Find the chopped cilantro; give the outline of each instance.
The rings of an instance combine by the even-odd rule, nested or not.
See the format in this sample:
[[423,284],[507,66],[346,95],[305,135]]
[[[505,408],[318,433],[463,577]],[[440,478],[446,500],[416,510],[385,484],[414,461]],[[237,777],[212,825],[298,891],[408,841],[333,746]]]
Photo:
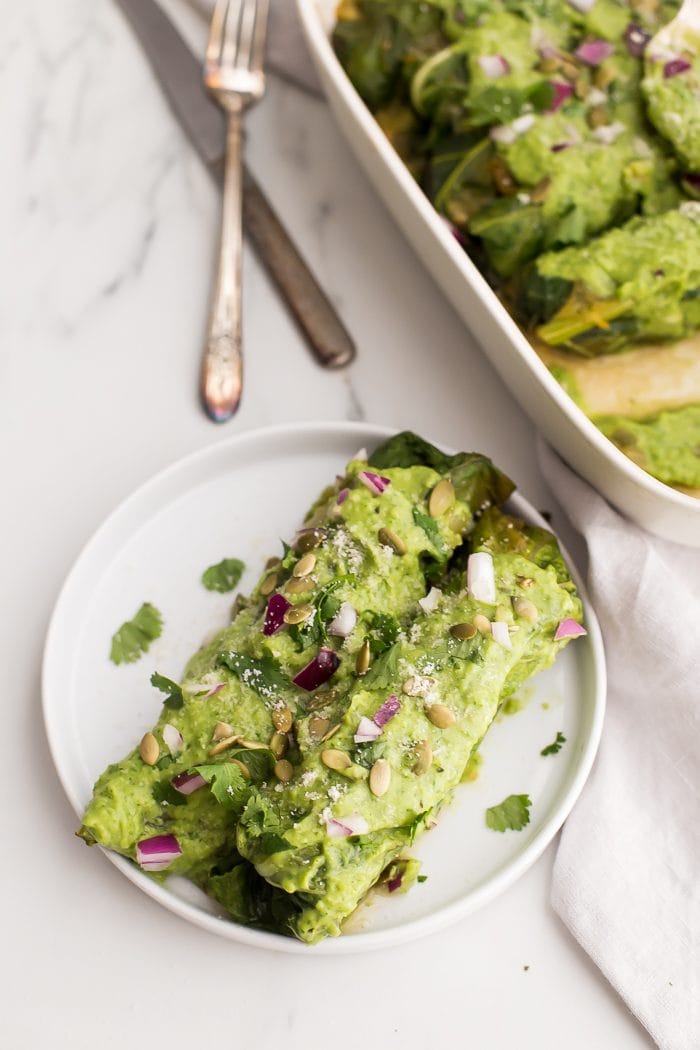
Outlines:
[[240,768],[229,761],[205,764],[194,767],[194,771],[200,774],[210,786],[212,793],[219,803],[225,807],[237,811],[242,810],[248,799],[251,790]]
[[290,685],[289,681],[282,672],[278,663],[271,655],[267,654],[259,659],[235,651],[231,650],[219,654],[218,663],[227,668],[246,685],[264,699],[273,698]]
[[279,568],[286,570],[291,570],[294,566],[299,558],[299,554],[292,548],[286,542],[282,541],[283,547],[283,556],[280,563]]
[[391,648],[398,639],[400,632],[400,626],[397,620],[391,615],[373,611],[369,611],[363,614],[363,618],[367,623],[369,628],[367,636],[370,646],[371,655],[376,657]]
[[413,507],[413,517],[415,524],[423,530],[431,543],[442,559],[447,559],[451,552],[441,535],[438,523],[434,518],[421,512],[418,507]]
[[364,678],[365,685],[374,689],[390,689],[398,674],[400,651],[399,645],[395,644],[383,654],[369,670]]
[[150,681],[153,686],[160,691],[166,694],[163,705],[168,708],[174,710],[182,708],[184,701],[183,693],[179,684],[162,675],[155,671],[151,676]]
[[429,876],[420,874],[417,877],[417,882],[419,883],[423,883],[427,881]]
[[202,575],[201,579],[204,586],[207,590],[225,593],[232,591],[238,584],[245,568],[244,564],[240,559],[232,558],[225,558],[220,562],[207,568]]
[[125,621],[113,636],[111,642],[110,659],[116,664],[136,662],[148,649],[151,643],[161,635],[163,623],[162,616],[158,609],[149,603],[143,603],[131,621]]
[[542,756],[546,756],[556,754],[560,751],[562,746],[566,741],[565,735],[558,730],[555,740],[550,744],[543,748],[540,753]]
[[519,831],[530,822],[530,815],[529,811],[532,803],[528,795],[509,795],[503,802],[486,810],[486,823],[489,828],[496,831],[503,832],[508,829]]
[[379,739],[357,744],[352,751],[352,756],[353,762],[366,768],[369,770],[376,760],[382,757],[386,748],[386,741]]
[[173,787],[169,779],[165,779],[154,783],[152,790],[152,795],[155,801],[162,805],[180,806],[185,805],[187,801],[187,797]]
[[282,826],[279,817],[270,804],[260,793],[253,789],[239,821],[241,825],[251,837],[257,839],[257,844],[261,851],[267,855],[291,848],[289,843],[281,834]]

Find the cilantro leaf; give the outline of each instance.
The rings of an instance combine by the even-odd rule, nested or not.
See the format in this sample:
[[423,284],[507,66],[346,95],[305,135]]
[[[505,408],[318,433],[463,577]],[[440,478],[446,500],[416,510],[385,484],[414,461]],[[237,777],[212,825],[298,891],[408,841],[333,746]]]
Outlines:
[[417,877],[417,882],[419,883],[423,883],[427,881],[428,880],[428,876],[419,874]]
[[268,748],[248,748],[242,747],[231,750],[226,754],[243,762],[248,769],[252,780],[259,782],[272,774],[276,758],[272,751]]
[[204,586],[207,590],[225,593],[232,591],[239,582],[245,567],[244,563],[240,559],[232,558],[225,558],[220,562],[207,568],[202,575],[201,579]]
[[282,690],[289,688],[290,682],[282,672],[276,660],[268,654],[259,659],[235,651],[231,650],[219,654],[218,663],[233,672],[235,676],[264,699],[276,697]]
[[187,797],[175,789],[169,779],[165,779],[154,783],[152,790],[152,795],[155,801],[162,805],[183,806],[187,801]]
[[355,746],[352,751],[352,756],[353,762],[366,768],[370,769],[376,760],[380,758],[384,755],[386,747],[386,741],[379,739],[376,740],[360,743]]
[[400,646],[395,644],[383,654],[370,668],[364,678],[364,686],[380,689],[390,689],[398,674],[398,670],[400,654]]
[[431,543],[442,559],[446,560],[450,556],[451,550],[442,537],[437,521],[432,517],[421,512],[418,507],[413,507],[413,517],[415,524],[423,530]]
[[150,681],[153,686],[160,691],[166,694],[163,705],[168,708],[174,710],[181,709],[184,703],[184,697],[180,685],[155,671],[151,676]]
[[373,656],[377,656],[390,649],[398,639],[400,631],[400,626],[397,620],[391,615],[369,611],[364,614],[364,618],[368,624],[369,630],[367,635],[370,645],[370,650]]
[[280,563],[279,568],[286,570],[291,570],[299,559],[299,553],[296,551],[284,541],[282,541],[283,547],[283,556]]
[[267,855],[291,848],[291,844],[287,841],[281,833],[282,829],[280,818],[271,805],[260,793],[253,789],[239,821],[241,825],[252,838],[256,839],[257,848]]
[[486,810],[486,825],[493,830],[503,832],[508,829],[519,831],[530,822],[530,815],[529,811],[532,803],[528,795],[509,795],[503,802]]
[[161,636],[163,623],[162,616],[158,609],[149,603],[143,603],[131,621],[125,621],[113,636],[111,642],[110,659],[116,664],[136,662],[149,648],[151,642]]
[[236,811],[242,810],[248,799],[251,789],[248,784],[241,769],[230,761],[205,764],[194,767],[194,771],[200,774],[210,786],[212,793],[218,802],[228,809]]
[[558,730],[555,740],[550,744],[543,748],[540,753],[542,756],[546,756],[556,754],[560,751],[562,746],[566,741],[565,735]]

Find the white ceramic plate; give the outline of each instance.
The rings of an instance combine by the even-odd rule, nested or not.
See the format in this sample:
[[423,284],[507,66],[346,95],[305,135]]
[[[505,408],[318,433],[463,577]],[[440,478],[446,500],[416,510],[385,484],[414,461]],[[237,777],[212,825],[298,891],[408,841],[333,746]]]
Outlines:
[[297,0],[304,32],[321,81],[340,128],[395,219],[452,304],[481,343],[493,366],[548,440],[574,468],[631,519],[652,532],[678,542],[700,547],[700,499],[683,494],[651,477],[606,439],[559,385],[436,212],[389,143],[338,62],[329,41],[337,0]]
[[[47,637],[43,670],[44,717],[51,749],[61,781],[79,818],[90,797],[93,783],[108,763],[120,759],[156,720],[162,704],[148,679],[154,669],[178,679],[187,659],[209,632],[227,624],[233,596],[208,593],[198,581],[204,568],[224,557],[241,557],[248,567],[240,588],[251,588],[266,557],[279,551],[281,537],[292,535],[315,497],[362,445],[371,449],[392,431],[364,424],[308,424],[261,430],[227,440],[178,462],[144,485],[110,516],[86,546],[69,575],[57,603]],[[564,821],[584,783],[594,757],[602,725],[605,690],[604,656],[598,626],[590,607],[586,606],[588,636],[569,645],[553,666],[526,687],[524,710],[500,719],[491,729],[482,748],[483,766],[476,783],[463,785],[437,828],[421,838],[414,849],[429,880],[397,898],[378,897],[353,918],[349,935],[310,948],[285,937],[245,928],[226,919],[216,905],[183,879],[171,879],[161,887],[125,858],[107,854],[126,876],[166,907],[208,929],[235,940],[285,951],[343,953],[375,948],[412,938],[452,923],[508,887],[538,857]],[[111,635],[147,599],[163,612],[165,629],[146,656],[134,665],[114,666],[108,658]],[[484,810],[514,792],[531,794],[531,824],[521,832],[495,833],[485,827]],[[568,740],[558,755],[544,759],[539,752],[562,730]],[[511,499],[515,512],[541,524],[543,520],[520,496]],[[82,863],[93,864],[93,852],[86,849]]]

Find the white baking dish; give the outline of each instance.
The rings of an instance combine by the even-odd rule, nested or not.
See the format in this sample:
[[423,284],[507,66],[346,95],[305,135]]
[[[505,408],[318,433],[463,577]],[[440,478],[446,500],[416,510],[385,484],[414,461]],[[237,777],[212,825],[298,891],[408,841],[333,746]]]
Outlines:
[[561,388],[417,185],[356,92],[336,58],[329,41],[337,0],[297,0],[302,25],[316,68],[340,128],[400,226],[461,317],[478,338],[492,363],[546,438],[574,468],[632,520],[660,536],[700,547],[700,499],[685,495],[656,480],[631,461],[604,436]]

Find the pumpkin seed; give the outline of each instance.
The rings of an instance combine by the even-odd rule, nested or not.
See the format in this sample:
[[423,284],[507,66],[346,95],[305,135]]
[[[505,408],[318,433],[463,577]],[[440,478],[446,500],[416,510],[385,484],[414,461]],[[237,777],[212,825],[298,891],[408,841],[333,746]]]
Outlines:
[[431,493],[428,503],[428,508],[429,514],[433,517],[439,517],[452,507],[455,501],[455,491],[452,482],[448,479],[442,479],[436,484]]
[[444,729],[456,723],[456,716],[449,708],[444,705],[437,703],[429,705],[426,711],[427,717],[437,728]]
[[474,616],[473,623],[478,632],[483,635],[491,635],[491,624],[487,617],[480,613],[479,613]]
[[391,779],[391,767],[387,760],[379,758],[372,766],[369,775],[369,786],[371,793],[377,797],[382,797],[387,791],[389,787]]
[[286,733],[290,731],[293,723],[293,715],[287,706],[272,709],[271,717],[273,724],[276,730],[281,733]]
[[330,689],[318,693],[314,696],[304,700],[304,707],[307,712],[314,711],[330,704],[337,698],[339,692],[335,689]]
[[217,722],[212,735],[212,739],[215,741],[234,735],[234,728],[227,723],[221,722]]
[[419,776],[425,774],[428,770],[432,762],[432,748],[428,739],[423,739],[415,746],[415,753],[416,759],[413,768],[413,772]]
[[301,532],[295,541],[295,549],[302,553],[304,553],[320,546],[325,538],[324,530],[315,528]]
[[341,727],[339,723],[334,725],[325,732],[321,739],[322,742],[325,742],[331,739],[337,732]]
[[315,589],[316,585],[315,581],[309,577],[296,577],[292,576],[287,582],[284,589],[286,593],[295,595],[309,592]]
[[365,640],[359,650],[356,659],[356,674],[360,676],[364,675],[369,668],[370,664],[371,653],[369,640]]
[[531,623],[535,623],[539,617],[539,613],[537,607],[529,599],[517,596],[513,598],[512,602],[515,615],[525,619]]
[[250,780],[251,776],[250,771],[247,766],[244,762],[236,758],[231,760],[231,764],[235,765],[241,772],[246,780]]
[[302,578],[307,576],[314,570],[316,563],[316,555],[311,551],[303,555],[296,564],[292,571],[292,575],[296,578]]
[[220,739],[214,746],[209,749],[208,754],[211,757],[215,756],[227,750],[240,742],[240,738],[236,734]]
[[551,178],[545,177],[534,187],[530,193],[530,198],[533,203],[542,203],[546,198],[551,185]]
[[286,734],[275,732],[270,739],[270,749],[278,759],[283,757],[287,750],[288,744],[288,740]]
[[330,725],[330,720],[324,717],[316,716],[309,720],[308,726],[310,735],[320,740],[323,739]]
[[158,761],[160,750],[157,740],[152,732],[147,732],[143,737],[139,746],[139,754],[143,761],[147,765],[152,766]]
[[518,577],[518,586],[524,589],[528,589],[534,586],[535,581],[531,578],[527,577]]
[[257,741],[253,741],[238,737],[237,740],[241,747],[250,750],[267,750],[269,746],[268,744]]
[[285,623],[292,625],[296,625],[304,622],[310,618],[314,612],[314,606],[310,604],[302,604],[290,607],[284,614],[283,618]]
[[261,595],[266,596],[270,595],[275,589],[277,585],[277,574],[273,571],[261,583],[259,588]]
[[278,780],[284,783],[288,782],[294,777],[294,769],[291,763],[283,758],[277,761],[274,766],[274,773]]
[[390,528],[383,527],[378,530],[378,540],[384,546],[388,546],[398,555],[402,555],[406,554],[407,550],[406,544],[396,532]]
[[610,122],[610,116],[605,106],[594,106],[589,111],[586,118],[588,126],[593,129],[608,125]]
[[271,556],[266,562],[265,567],[265,571],[269,571],[270,569],[275,568],[280,565],[281,561],[279,557],[275,556]]
[[321,761],[326,767],[335,771],[341,771],[349,768],[353,764],[348,754],[342,751],[333,749],[326,749],[321,752]]
[[459,640],[469,640],[475,637],[477,632],[476,626],[472,623],[458,623],[450,627],[450,634],[455,638]]

